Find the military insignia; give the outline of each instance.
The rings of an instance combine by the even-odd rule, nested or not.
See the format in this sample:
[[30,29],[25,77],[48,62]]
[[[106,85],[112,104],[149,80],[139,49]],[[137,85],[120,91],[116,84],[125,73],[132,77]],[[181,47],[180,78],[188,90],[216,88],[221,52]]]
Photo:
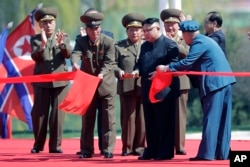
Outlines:
[[99,55],[103,55],[104,54],[104,50],[100,50],[99,53]]

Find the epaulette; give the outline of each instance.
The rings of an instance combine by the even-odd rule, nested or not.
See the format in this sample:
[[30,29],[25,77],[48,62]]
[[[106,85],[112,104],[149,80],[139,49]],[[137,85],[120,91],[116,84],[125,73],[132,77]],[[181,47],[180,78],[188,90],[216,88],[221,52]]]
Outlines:
[[118,45],[122,43],[126,42],[127,39],[123,39],[123,40],[118,41],[114,44],[117,45]]

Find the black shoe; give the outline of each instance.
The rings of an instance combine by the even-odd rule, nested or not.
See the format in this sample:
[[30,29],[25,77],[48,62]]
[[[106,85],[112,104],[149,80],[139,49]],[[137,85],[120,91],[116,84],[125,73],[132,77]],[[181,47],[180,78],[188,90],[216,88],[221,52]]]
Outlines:
[[158,157],[154,158],[154,160],[169,160],[173,158],[174,157]]
[[139,155],[138,160],[151,160],[153,158],[151,157],[140,156]]
[[187,154],[185,150],[181,151],[176,151],[176,155],[186,155]]
[[104,155],[104,151],[100,151],[100,154],[103,155]]
[[41,151],[37,148],[32,148],[31,151],[31,153],[39,153]]
[[105,152],[104,154],[104,158],[113,158],[113,154],[109,152]]
[[92,158],[92,154],[89,154],[85,153],[83,154],[82,154],[78,157],[81,158]]
[[57,150],[49,150],[49,153],[62,153],[64,152],[60,149],[55,149]]
[[188,161],[211,161],[211,160],[203,158],[197,157],[193,157],[188,159],[190,160]]
[[78,151],[77,153],[76,151],[76,155],[81,155],[81,151]]

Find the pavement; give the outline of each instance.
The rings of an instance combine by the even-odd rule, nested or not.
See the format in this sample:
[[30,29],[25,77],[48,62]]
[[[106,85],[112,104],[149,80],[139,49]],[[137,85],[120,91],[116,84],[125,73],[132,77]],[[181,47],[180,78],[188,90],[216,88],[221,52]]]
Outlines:
[[[231,134],[231,140],[250,140],[250,131],[232,131]],[[201,132],[196,132],[198,133],[186,133],[186,139],[201,139],[201,134],[202,136]],[[121,139],[121,136],[118,136],[115,138],[120,139]],[[98,137],[96,136],[93,138],[98,139]]]
[[[250,131],[232,131],[231,134],[231,139],[234,140],[250,140]],[[201,133],[187,133],[186,135],[186,139],[201,139]]]

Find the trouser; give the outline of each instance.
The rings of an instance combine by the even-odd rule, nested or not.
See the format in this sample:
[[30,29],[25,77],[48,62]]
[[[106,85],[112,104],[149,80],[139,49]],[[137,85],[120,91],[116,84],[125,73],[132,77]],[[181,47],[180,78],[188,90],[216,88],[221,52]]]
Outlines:
[[103,152],[110,152],[112,153],[114,149],[116,137],[116,124],[115,117],[116,119],[115,108],[115,95],[111,94],[110,95],[99,97],[97,92],[94,96],[92,101],[86,113],[82,118],[82,126],[80,144],[81,151],[82,153],[93,154],[94,152],[94,130],[96,115],[96,113],[99,101],[100,100],[102,112],[102,142],[102,146]]
[[48,122],[49,122],[49,132],[50,136],[49,141],[49,149],[52,150],[60,149],[61,145],[63,130],[64,119],[65,113],[59,110],[58,106],[62,101],[65,97],[68,90],[66,85],[65,87],[49,88],[34,87],[34,104],[31,112],[33,127],[33,131],[35,139],[34,146],[32,147],[39,149],[39,150],[43,150],[46,139]]
[[197,156],[202,158],[209,159],[213,160],[214,158],[221,159],[228,159],[230,147],[231,133],[231,125],[232,103],[232,89],[231,85],[229,85],[217,90],[210,93],[201,100],[203,112],[203,120],[202,139],[200,143],[198,152]]

